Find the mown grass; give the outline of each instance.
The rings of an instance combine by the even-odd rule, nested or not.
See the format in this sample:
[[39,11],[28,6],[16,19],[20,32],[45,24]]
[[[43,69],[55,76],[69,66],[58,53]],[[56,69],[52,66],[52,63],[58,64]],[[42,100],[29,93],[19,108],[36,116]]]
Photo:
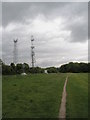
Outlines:
[[0,74],[0,118],[1,120],[2,112],[2,76]]
[[67,86],[67,104],[66,108],[67,114],[67,118],[88,118],[88,74],[86,73],[80,73],[74,74],[76,73],[73,73],[69,74],[69,76]]
[[20,76],[22,75],[12,76],[3,76],[2,79],[2,84],[3,90],[2,88],[3,94],[2,98],[3,100],[2,108],[3,118],[57,118],[59,113],[59,109],[62,95],[63,88],[66,76],[66,74],[33,74],[35,75]]

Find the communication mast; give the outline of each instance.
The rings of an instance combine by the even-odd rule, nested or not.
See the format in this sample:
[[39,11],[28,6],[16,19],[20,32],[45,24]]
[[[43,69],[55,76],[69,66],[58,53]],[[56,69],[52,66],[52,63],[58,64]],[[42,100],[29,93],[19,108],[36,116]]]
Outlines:
[[35,65],[35,47],[33,41],[34,43],[34,38],[32,34],[31,39],[31,55],[32,63],[32,67],[36,66]]
[[14,53],[13,60],[14,64],[17,64],[17,45],[18,39],[14,39],[13,42],[14,40]]

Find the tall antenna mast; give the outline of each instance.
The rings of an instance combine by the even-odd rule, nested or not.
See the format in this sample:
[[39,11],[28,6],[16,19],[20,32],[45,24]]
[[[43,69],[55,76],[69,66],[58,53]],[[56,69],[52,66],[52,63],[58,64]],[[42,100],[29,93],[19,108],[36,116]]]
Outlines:
[[32,34],[31,39],[31,53],[32,63],[32,67],[34,67],[35,59],[35,47],[33,43],[34,42],[34,38]]
[[14,40],[14,53],[13,60],[14,64],[17,64],[17,45],[18,39],[14,39],[13,42]]

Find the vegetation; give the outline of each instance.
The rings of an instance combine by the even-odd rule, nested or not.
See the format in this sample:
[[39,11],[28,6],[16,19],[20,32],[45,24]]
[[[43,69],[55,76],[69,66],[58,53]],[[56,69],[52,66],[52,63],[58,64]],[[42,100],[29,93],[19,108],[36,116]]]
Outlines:
[[41,67],[36,67],[34,68],[30,68],[29,72],[32,73],[44,73],[44,69],[40,68]]
[[58,73],[59,72],[57,68],[53,67],[48,67],[50,68],[46,68],[48,73]]
[[38,74],[23,76],[19,75],[3,76],[2,79],[2,98],[3,104],[2,102],[3,111],[2,109],[3,117],[4,118],[38,118],[36,117],[43,118],[54,118],[58,117],[60,104],[62,95],[63,88],[66,76],[66,74],[62,73],[60,74]]
[[[7,65],[0,60],[0,74],[1,72],[1,66],[2,68],[2,75],[3,73],[2,80],[2,88],[3,92],[2,96],[3,102],[3,118],[34,118],[32,117],[37,118],[37,117],[42,118],[54,118],[58,117],[60,104],[62,95],[62,92],[66,76],[67,71],[68,73],[69,79],[67,83],[67,96],[66,113],[66,117],[69,118],[88,118],[88,72],[90,72],[90,63],[75,63],[71,62],[67,64],[65,64],[58,68],[53,67],[45,68],[36,67],[31,69],[27,63],[21,64],[22,63],[18,63],[16,66],[13,62],[9,65]],[[44,70],[46,70],[50,73],[56,73],[58,74],[32,74],[25,76],[20,76],[19,74],[23,73],[21,72],[26,72],[27,74],[32,73],[44,73]]]
[[62,65],[62,66],[57,68],[55,67],[42,68],[38,67],[33,67],[35,68],[29,67],[30,66],[26,63],[22,64],[23,63],[19,63],[16,65],[13,63],[9,64],[11,65],[6,65],[6,64],[2,62],[1,65],[2,63],[2,74],[5,75],[10,75],[21,74],[22,72],[29,73],[44,73],[44,70],[47,70],[48,73],[60,73],[58,72],[63,73],[71,72],[74,73],[83,73],[81,72],[85,73],[90,72],[90,63],[75,63],[71,62],[67,64]]
[[[64,83],[67,75],[66,73],[58,73],[56,74],[33,74],[25,76],[15,75],[7,76],[9,75],[3,76],[2,77],[2,90],[3,108],[3,118],[34,118],[52,118],[50,117],[54,118],[58,117],[60,104],[61,100]],[[67,88],[67,96],[66,113],[66,117],[69,118],[87,118],[88,116],[88,74],[86,73],[68,73],[68,77]]]
[[59,68],[59,72],[67,72],[78,73],[82,72],[80,73],[85,72],[90,72],[90,63],[75,63],[71,62],[68,64],[63,65]]
[[67,118],[88,118],[88,74],[86,73],[80,73],[74,74],[76,73],[70,73],[67,85],[67,104],[66,108],[67,114]]
[[0,118],[1,120],[2,112],[2,78],[0,74]]

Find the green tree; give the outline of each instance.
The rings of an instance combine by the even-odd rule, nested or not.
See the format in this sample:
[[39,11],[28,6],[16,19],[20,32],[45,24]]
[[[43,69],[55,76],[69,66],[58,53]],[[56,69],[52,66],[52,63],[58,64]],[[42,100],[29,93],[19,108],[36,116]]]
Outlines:
[[12,74],[16,74],[16,67],[14,63],[11,63],[10,65],[11,67],[11,71],[14,73]]
[[54,67],[48,67],[50,68],[46,68],[48,73],[57,73],[58,71],[58,69]]
[[44,69],[43,69],[39,67],[33,67],[35,68],[31,67],[30,69],[30,73],[44,73]]
[[26,63],[23,64],[24,67],[23,68],[25,73],[29,73],[29,65]]
[[22,63],[18,63],[16,66],[16,72],[17,74],[21,74],[23,71],[23,67]]

